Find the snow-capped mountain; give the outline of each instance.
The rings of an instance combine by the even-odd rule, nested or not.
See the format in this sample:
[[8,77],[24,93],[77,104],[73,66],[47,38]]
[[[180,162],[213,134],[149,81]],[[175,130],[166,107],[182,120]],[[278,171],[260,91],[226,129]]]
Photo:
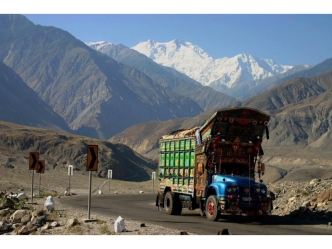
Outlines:
[[239,83],[246,81],[258,80],[273,76],[277,74],[283,73],[293,68],[293,66],[277,64],[270,59],[263,59],[255,57],[249,54],[243,53],[230,58],[225,57],[225,58],[214,59],[201,48],[187,41],[176,39],[172,41],[163,43],[150,40],[138,44],[131,48],[147,56],[160,65],[167,66],[175,69],[180,72],[185,74],[205,86],[209,86],[216,90],[221,91],[225,90],[225,88],[233,88]]
[[112,43],[104,41],[99,41],[97,42],[86,42],[85,44],[95,50],[100,52],[104,52],[104,51],[109,45],[113,45]]

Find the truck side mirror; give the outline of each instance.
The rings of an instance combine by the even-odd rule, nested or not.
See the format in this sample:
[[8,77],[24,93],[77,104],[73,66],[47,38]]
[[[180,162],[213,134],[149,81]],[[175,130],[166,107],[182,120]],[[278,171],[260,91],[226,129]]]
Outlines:
[[201,136],[200,129],[197,129],[195,133],[197,142],[198,145],[202,145],[202,140]]

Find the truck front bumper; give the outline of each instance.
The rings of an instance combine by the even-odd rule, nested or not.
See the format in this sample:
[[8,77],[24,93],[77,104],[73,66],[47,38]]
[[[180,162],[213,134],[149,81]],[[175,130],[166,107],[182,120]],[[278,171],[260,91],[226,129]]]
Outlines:
[[225,195],[224,200],[219,200],[219,205],[221,214],[241,215],[254,216],[264,216],[268,215],[268,211],[269,203],[267,198],[264,198],[244,196],[240,197],[236,196],[226,196]]

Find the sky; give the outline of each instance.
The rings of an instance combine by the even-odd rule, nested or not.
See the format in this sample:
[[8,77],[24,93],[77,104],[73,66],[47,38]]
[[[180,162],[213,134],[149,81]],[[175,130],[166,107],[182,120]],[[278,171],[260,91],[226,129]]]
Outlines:
[[[235,56],[241,53],[246,53],[264,59],[271,59],[281,65],[314,65],[332,57],[332,9],[328,7],[326,0],[317,0],[313,3],[320,8],[315,8],[310,1],[301,1],[301,7],[297,4],[292,6],[289,1],[280,0],[276,1],[270,0],[269,8],[265,6],[267,1],[263,0],[232,0],[233,4],[215,6],[216,1],[190,1],[192,7],[180,0],[159,1],[155,0],[122,0],[120,4],[111,4],[106,1],[97,0],[85,2],[80,0],[80,6],[69,4],[69,1],[57,0],[55,5],[46,6],[41,0],[22,1],[20,5],[14,0],[8,8],[0,12],[23,14],[35,24],[46,26],[53,26],[67,31],[81,41],[86,42],[106,41],[131,47],[150,39],[159,42],[167,42],[177,39],[185,40],[200,47],[214,59]],[[331,13],[325,12],[331,9]]]

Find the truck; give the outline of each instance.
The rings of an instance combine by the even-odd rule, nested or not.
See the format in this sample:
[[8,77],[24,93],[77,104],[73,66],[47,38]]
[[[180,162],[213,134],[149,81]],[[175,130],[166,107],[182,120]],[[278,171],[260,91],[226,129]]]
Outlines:
[[183,207],[192,210],[199,209],[199,213],[211,221],[218,221],[222,215],[259,217],[268,216],[271,211],[272,201],[268,194],[268,190],[262,179],[266,168],[263,159],[264,153],[262,147],[263,136],[269,139],[268,125],[270,120],[270,115],[259,110],[247,107],[234,107],[236,108],[218,109],[203,125],[187,129],[180,129],[163,136],[159,140],[159,159],[157,172],[158,180],[158,191],[156,199],[156,205],[159,210],[164,210],[167,215],[181,215]]

